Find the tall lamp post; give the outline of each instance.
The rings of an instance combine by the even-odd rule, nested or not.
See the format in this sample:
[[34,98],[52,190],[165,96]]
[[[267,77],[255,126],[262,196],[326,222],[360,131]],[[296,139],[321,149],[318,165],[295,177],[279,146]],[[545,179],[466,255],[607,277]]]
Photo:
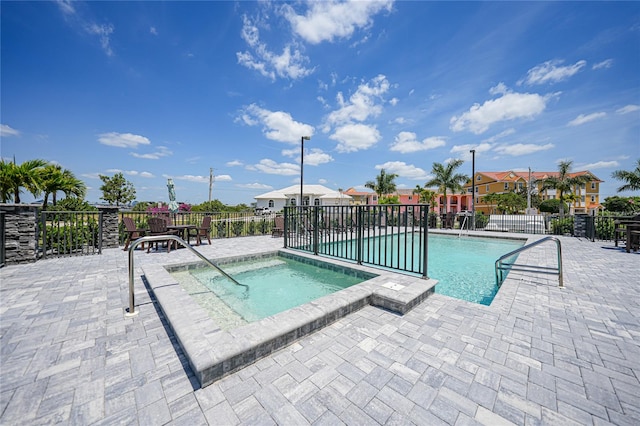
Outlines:
[[475,231],[475,150],[469,150],[472,155],[472,208],[471,229]]
[[304,206],[303,205],[303,174],[304,154],[304,142],[305,140],[309,140],[312,138],[309,136],[302,136],[301,139],[301,168],[300,189],[300,207]]

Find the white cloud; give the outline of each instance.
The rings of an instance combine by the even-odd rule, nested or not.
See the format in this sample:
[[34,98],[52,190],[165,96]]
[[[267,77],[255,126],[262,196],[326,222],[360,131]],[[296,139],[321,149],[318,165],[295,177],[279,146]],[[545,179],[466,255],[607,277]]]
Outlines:
[[209,183],[209,176],[191,175],[184,175],[180,176],[174,176],[173,178],[177,180],[182,180],[190,182],[199,183]]
[[410,153],[432,149],[446,145],[445,138],[443,137],[430,137],[426,138],[421,141],[418,141],[414,132],[400,132],[395,138],[395,142],[391,145],[390,150],[402,153]]
[[141,177],[148,178],[153,178],[156,176],[149,172],[144,171],[146,172],[142,172],[138,175]]
[[458,154],[457,157],[466,161],[470,161],[472,158],[471,150],[475,150],[477,155],[490,151],[494,145],[487,143],[482,143],[478,144],[473,144],[455,145],[451,148],[450,153]]
[[153,26],[151,26],[149,30],[150,34],[154,35],[158,35],[158,33],[157,29]]
[[640,110],[640,106],[639,105],[635,105],[631,104],[616,110],[617,115],[618,114],[625,114],[633,112]]
[[607,114],[604,112],[597,112],[595,113],[589,114],[587,115],[581,114],[573,120],[571,121],[566,125],[570,126],[576,126],[584,124],[588,122],[600,119],[606,117]]
[[67,15],[70,15],[75,13],[75,9],[73,5],[73,1],[69,0],[57,0],[56,3],[59,7],[62,12]]
[[309,165],[316,166],[322,164],[328,163],[334,161],[332,156],[324,152],[320,149],[314,149],[311,149],[310,153],[305,153],[304,158],[304,162]]
[[[310,150],[305,150],[304,161],[306,165],[316,166],[322,164],[328,163],[334,161],[333,157],[322,150],[317,148],[313,148]],[[282,155],[289,157],[296,157],[297,162],[300,162],[300,149],[294,149],[282,150]]]
[[141,145],[150,145],[151,143],[149,139],[143,136],[133,134],[129,133],[124,133],[110,132],[97,135],[99,143],[110,146],[126,148],[136,148]]
[[514,128],[510,128],[498,134],[484,140],[481,142],[492,143],[493,143],[498,140],[508,136],[515,133],[516,132]]
[[523,84],[532,85],[537,84],[554,83],[565,80],[579,72],[588,63],[584,60],[581,60],[572,65],[564,66],[559,66],[565,61],[561,60],[550,60],[536,66],[528,71],[527,76],[518,82],[519,85]]
[[295,80],[311,74],[314,70],[305,67],[304,65],[309,59],[301,53],[301,51],[291,44],[284,46],[281,54],[277,54],[269,50],[265,43],[260,42],[259,33],[259,29],[248,17],[244,16],[241,36],[248,45],[252,51],[238,52],[236,54],[239,64],[259,72],[262,75],[272,80],[276,80],[276,76],[282,78],[289,78]]
[[297,175],[300,173],[300,169],[299,165],[290,163],[278,163],[270,159],[262,159],[258,164],[252,165],[245,167],[249,170],[259,171],[263,173],[269,174],[282,175]]
[[227,161],[226,166],[233,167],[237,166],[241,166],[244,164],[240,161],[238,160],[234,160],[229,162],[228,163]]
[[338,141],[336,148],[338,152],[345,153],[368,149],[377,143],[382,138],[375,125],[353,124],[347,124],[336,129],[334,133],[330,137],[330,139]]
[[114,53],[111,47],[110,38],[114,31],[113,25],[109,24],[98,24],[86,18],[76,11],[73,1],[65,0],[57,0],[56,2],[59,8],[64,15],[67,22],[71,25],[82,29],[85,33],[99,37],[102,49],[109,56],[113,56]]
[[324,131],[328,132],[332,126],[339,125],[356,121],[364,121],[370,117],[378,116],[382,111],[382,106],[375,101],[381,100],[383,95],[388,92],[390,85],[388,81],[384,75],[379,75],[366,83],[360,84],[355,93],[351,95],[348,101],[344,101],[343,93],[340,91],[336,97],[340,108],[332,112],[327,116]]
[[1,123],[0,128],[0,137],[6,137],[19,136],[21,132],[15,129],[14,129],[7,125]]
[[615,161],[600,161],[593,163],[586,164],[582,166],[580,166],[580,169],[591,170],[606,168],[612,168],[620,166],[619,162],[614,160]]
[[612,59],[608,59],[593,65],[592,68],[593,70],[602,69],[606,69],[611,68],[612,64],[613,66],[613,61]]
[[547,102],[552,95],[541,96],[537,94],[508,92],[502,83],[490,90],[492,94],[502,93],[501,97],[486,101],[481,105],[476,103],[466,112],[458,116],[453,116],[450,121],[450,129],[456,132],[465,130],[469,130],[475,134],[480,134],[488,130],[491,125],[498,122],[519,119],[531,119],[540,114],[545,110]]
[[156,152],[143,154],[139,154],[134,152],[129,153],[133,156],[137,158],[146,159],[156,160],[165,157],[170,156],[174,153],[167,148],[163,146],[159,146]]
[[296,143],[300,143],[302,136],[313,136],[314,128],[309,125],[295,121],[288,112],[276,111],[271,111],[261,108],[254,104],[250,104],[245,110],[241,117],[242,121],[251,126],[261,123],[263,126],[263,134],[269,139],[292,144]]
[[501,154],[513,156],[518,156],[530,154],[537,152],[542,151],[548,150],[554,148],[554,145],[550,143],[544,145],[528,144],[523,144],[503,145],[499,146],[494,149],[497,152]]
[[386,172],[397,174],[400,177],[409,179],[414,180],[427,180],[429,177],[428,173],[424,170],[413,165],[407,164],[404,162],[396,161],[392,161],[379,165],[374,166],[377,169],[385,169]]
[[351,37],[355,30],[369,27],[372,23],[372,17],[383,10],[391,11],[394,0],[378,1],[366,1],[352,0],[350,1],[325,1],[309,3],[310,7],[305,16],[297,15],[291,6],[285,4],[282,8],[285,17],[290,23],[294,32],[306,41],[312,44],[316,44],[326,41],[332,42],[336,38],[345,39]]
[[255,182],[257,183],[241,184],[237,184],[236,187],[251,189],[269,190],[274,188],[272,186],[265,184],[259,183]]

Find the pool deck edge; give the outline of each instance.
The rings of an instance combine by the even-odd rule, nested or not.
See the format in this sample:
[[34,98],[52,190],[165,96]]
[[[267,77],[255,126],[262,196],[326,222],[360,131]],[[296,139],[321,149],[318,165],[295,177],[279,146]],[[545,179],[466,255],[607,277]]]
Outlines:
[[147,265],[142,268],[146,280],[188,360],[201,386],[204,387],[292,343],[301,338],[369,305],[375,306],[402,315],[433,294],[437,281],[384,271],[336,260],[318,257],[287,250],[281,250],[296,257],[306,257],[313,261],[336,264],[344,268],[357,270],[374,277],[361,283],[289,310],[228,331],[222,330],[200,305],[191,297],[168,271],[180,269],[181,265]]

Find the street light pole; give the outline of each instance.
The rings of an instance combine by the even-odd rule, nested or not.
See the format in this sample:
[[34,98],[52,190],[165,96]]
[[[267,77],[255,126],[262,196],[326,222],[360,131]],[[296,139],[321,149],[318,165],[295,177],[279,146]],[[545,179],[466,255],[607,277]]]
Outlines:
[[472,153],[472,210],[471,229],[475,231],[475,150],[470,150],[470,153]]
[[309,136],[302,136],[301,139],[301,166],[300,191],[300,207],[304,206],[303,205],[303,172],[304,152],[304,142],[305,140],[309,140],[312,138]]

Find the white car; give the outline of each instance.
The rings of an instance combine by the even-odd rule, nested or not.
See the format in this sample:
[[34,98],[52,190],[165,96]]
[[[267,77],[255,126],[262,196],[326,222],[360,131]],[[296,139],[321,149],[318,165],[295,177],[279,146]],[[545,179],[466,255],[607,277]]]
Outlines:
[[267,207],[263,208],[256,208],[255,213],[257,215],[268,215],[272,213],[272,211]]

